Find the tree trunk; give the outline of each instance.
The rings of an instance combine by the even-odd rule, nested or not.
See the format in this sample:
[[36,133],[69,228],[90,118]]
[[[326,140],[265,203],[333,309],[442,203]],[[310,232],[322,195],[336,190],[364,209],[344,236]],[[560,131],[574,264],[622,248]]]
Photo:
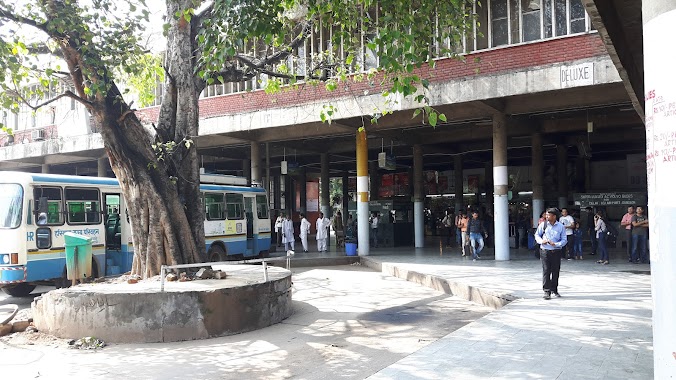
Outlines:
[[131,273],[140,275],[145,278],[159,274],[161,265],[170,265],[199,262],[203,253],[196,241],[205,242],[202,235],[199,240],[187,238],[193,236],[187,213],[187,208],[180,198],[176,186],[167,175],[162,162],[158,161],[151,147],[152,141],[150,134],[143,126],[132,112],[125,110],[126,104],[112,101],[120,95],[117,88],[113,86],[108,95],[105,107],[94,108],[93,115],[101,125],[102,135],[112,168],[118,178],[127,203],[126,207],[133,234],[134,256]]

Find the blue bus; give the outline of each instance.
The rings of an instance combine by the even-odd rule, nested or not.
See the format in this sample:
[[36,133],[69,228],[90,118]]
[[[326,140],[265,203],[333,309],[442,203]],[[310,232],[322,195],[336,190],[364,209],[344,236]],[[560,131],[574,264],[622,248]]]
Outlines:
[[[64,234],[68,232],[80,234],[91,238],[93,255],[91,277],[120,274],[130,271],[134,252],[132,234],[124,198],[117,179],[108,178],[42,174],[0,171],[0,288],[11,296],[27,296],[39,283],[67,287]],[[266,191],[261,187],[247,186],[245,178],[219,175],[202,175],[201,201],[205,216],[205,239],[209,261],[224,261],[232,257],[254,257],[268,254],[271,242],[271,226]],[[38,213],[47,220],[37,224]]]

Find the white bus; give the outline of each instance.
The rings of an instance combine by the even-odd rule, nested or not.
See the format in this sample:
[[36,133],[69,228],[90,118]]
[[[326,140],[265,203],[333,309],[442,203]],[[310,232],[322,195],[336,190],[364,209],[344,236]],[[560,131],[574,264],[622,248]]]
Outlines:
[[[93,263],[91,277],[124,273],[131,269],[133,254],[132,236],[124,199],[117,180],[109,178],[57,175],[16,172],[0,172],[0,289],[13,296],[26,296],[39,284],[44,283],[67,287],[64,233],[71,232],[92,238]],[[205,238],[209,261],[222,261],[232,257],[251,257],[268,254],[270,247],[271,233],[267,194],[263,188],[246,186],[246,180],[238,177],[214,175],[204,175],[201,186],[201,199],[205,212]],[[38,214],[47,218],[37,225]]]

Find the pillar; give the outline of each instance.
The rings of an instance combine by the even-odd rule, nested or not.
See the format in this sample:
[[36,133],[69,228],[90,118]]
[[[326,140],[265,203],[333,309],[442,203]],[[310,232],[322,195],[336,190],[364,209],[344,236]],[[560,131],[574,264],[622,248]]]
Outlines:
[[264,187],[268,192],[269,194],[270,187],[270,183],[271,179],[270,174],[270,158],[269,143],[265,143],[265,158],[266,156],[265,172]]
[[540,216],[545,210],[544,189],[543,185],[544,181],[544,162],[542,133],[537,131],[532,134],[532,170],[531,174],[532,182],[532,197],[533,201],[532,210],[532,227],[537,227]]
[[494,216],[495,260],[502,261],[510,260],[509,243],[509,226],[508,203],[508,179],[506,118],[504,114],[495,114],[493,117],[493,172],[494,194]]
[[415,248],[424,248],[424,197],[425,197],[423,185],[423,154],[422,145],[416,143],[413,147],[414,186],[414,226]]
[[274,209],[279,210],[281,209],[281,184],[282,176],[278,175],[273,178],[274,195],[273,204]]
[[558,144],[557,147],[557,173],[558,195],[558,205],[559,209],[567,207],[568,201],[568,186],[567,163],[567,146],[564,144]]
[[[654,379],[676,379],[676,316],[676,299],[673,295],[674,283],[676,276],[676,258],[672,249],[676,244],[676,235],[670,227],[676,218],[676,206],[673,200],[673,188],[674,166],[670,156],[663,156],[663,150],[671,150],[672,139],[654,139],[656,135],[671,136],[676,132],[676,125],[673,115],[666,112],[668,102],[673,102],[676,98],[676,73],[673,69],[673,63],[676,59],[676,50],[665,45],[665,37],[676,35],[676,3],[672,0],[643,0],[642,5],[644,53],[644,79],[646,96],[645,107],[645,120],[647,151],[648,214],[650,222],[650,243],[653,311],[652,315],[653,337]],[[658,99],[664,99],[664,111],[655,109]]]
[[356,132],[356,150],[357,172],[357,214],[358,236],[358,256],[365,256],[369,254],[369,235],[370,231],[369,220],[369,208],[368,204],[369,198],[368,158],[368,147],[367,143],[366,132],[362,130]]
[[349,178],[347,173],[343,173],[342,178],[342,212],[344,225],[346,225],[348,214],[348,207],[350,198],[349,197],[349,188],[348,186],[349,182]]
[[252,173],[251,168],[251,160],[247,159],[242,159],[242,166],[243,174],[242,176],[247,179],[247,183],[251,184],[252,176],[251,178]]
[[44,174],[49,174],[50,172],[50,165],[48,164],[41,164],[41,173]]
[[262,184],[260,166],[261,160],[260,143],[253,141],[255,142],[251,142],[250,148],[251,158],[251,183]]
[[321,153],[321,166],[320,189],[320,211],[323,213],[325,217],[329,218],[331,217],[330,196],[329,190],[330,188],[329,183],[330,179],[329,174],[329,158],[328,153]]
[[307,178],[306,169],[302,168],[300,172],[299,179],[299,199],[300,205],[299,212],[306,214],[307,210],[306,208],[307,202]]
[[97,161],[97,176],[100,177],[107,177],[107,170],[109,162],[108,158],[109,157],[105,156],[100,158]]
[[464,201],[463,196],[464,195],[463,188],[463,168],[462,155],[459,154],[454,156],[454,175],[455,205],[456,214],[463,210],[464,205]]

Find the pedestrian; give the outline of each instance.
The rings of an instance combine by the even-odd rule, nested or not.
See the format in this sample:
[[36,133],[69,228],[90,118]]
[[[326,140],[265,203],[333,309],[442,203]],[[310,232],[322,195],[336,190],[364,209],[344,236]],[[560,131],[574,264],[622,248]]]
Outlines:
[[336,248],[339,248],[344,245],[345,233],[343,221],[342,214],[340,210],[338,210],[332,221],[332,227],[335,233],[336,241]]
[[459,227],[462,217],[462,210],[458,210],[456,215],[455,216],[454,224],[456,227],[456,232],[455,236],[456,244],[461,247],[463,247],[462,232],[460,227]]
[[590,238],[591,248],[590,255],[595,255],[597,250],[598,242],[596,237],[594,212],[592,207],[588,206],[584,209],[587,213],[587,217],[586,230]]
[[580,227],[580,222],[576,221],[572,236],[573,238],[573,251],[574,259],[579,260],[583,260],[582,245],[582,231]]
[[574,228],[575,221],[573,217],[569,213],[567,208],[561,208],[561,216],[559,222],[564,225],[567,238],[572,243],[565,246],[563,251],[567,260],[571,260],[573,246],[572,241],[572,236]]
[[452,240],[456,228],[454,224],[454,217],[452,209],[448,209],[442,221],[447,234],[446,241],[446,247],[449,248],[451,247]]
[[561,256],[562,250],[567,243],[567,236],[565,232],[565,228],[557,219],[558,209],[554,208],[549,208],[545,214],[545,221],[539,225],[535,233],[536,242],[540,245],[540,252],[543,271],[543,283],[544,299],[548,300],[551,299],[552,294],[556,297],[560,297],[558,290],[558,284],[561,261]]
[[461,211],[459,221],[457,227],[460,232],[461,236],[461,245],[462,257],[466,256],[468,252],[466,247],[469,243],[469,239],[467,235],[467,232],[469,221],[465,212],[466,211]]
[[371,228],[371,238],[373,247],[376,248],[378,247],[378,229],[379,219],[378,212],[373,212],[371,217],[369,221]]
[[326,252],[327,250],[328,227],[330,226],[331,222],[327,217],[326,219],[321,211],[317,220],[316,221],[316,238],[319,252]]
[[287,218],[283,212],[282,217],[283,217],[282,226],[283,242],[285,246],[285,251],[295,251],[295,240],[293,224],[291,218]]
[[489,237],[484,227],[483,221],[479,219],[479,215],[477,211],[473,211],[471,221],[470,219],[468,225],[469,237],[471,246],[473,262],[480,258],[480,254],[484,247],[484,237]]
[[636,209],[636,213],[632,218],[632,239],[633,243],[631,260],[636,263],[642,262],[643,263],[648,263],[649,261],[647,253],[647,241],[649,222],[647,216],[645,215],[643,207],[639,206]]
[[284,217],[283,218],[284,213],[278,213],[275,222],[275,227],[277,243],[277,247],[281,247],[282,245],[282,239],[283,235],[282,230],[282,224]]
[[604,220],[602,211],[598,210],[595,215],[595,227],[596,235],[598,243],[598,249],[600,256],[600,260],[597,261],[597,263],[605,265],[609,264],[607,248],[606,244],[608,228]]
[[301,241],[303,248],[303,252],[307,253],[308,251],[308,245],[307,238],[310,232],[311,225],[309,221],[306,219],[305,214],[301,213],[300,215],[301,219],[300,228],[300,233],[299,233]]
[[626,235],[627,251],[627,258],[630,263],[633,259],[632,227],[633,227],[632,219],[635,214],[635,210],[633,206],[629,206],[626,212],[622,218],[620,223],[621,227],[624,227]]

